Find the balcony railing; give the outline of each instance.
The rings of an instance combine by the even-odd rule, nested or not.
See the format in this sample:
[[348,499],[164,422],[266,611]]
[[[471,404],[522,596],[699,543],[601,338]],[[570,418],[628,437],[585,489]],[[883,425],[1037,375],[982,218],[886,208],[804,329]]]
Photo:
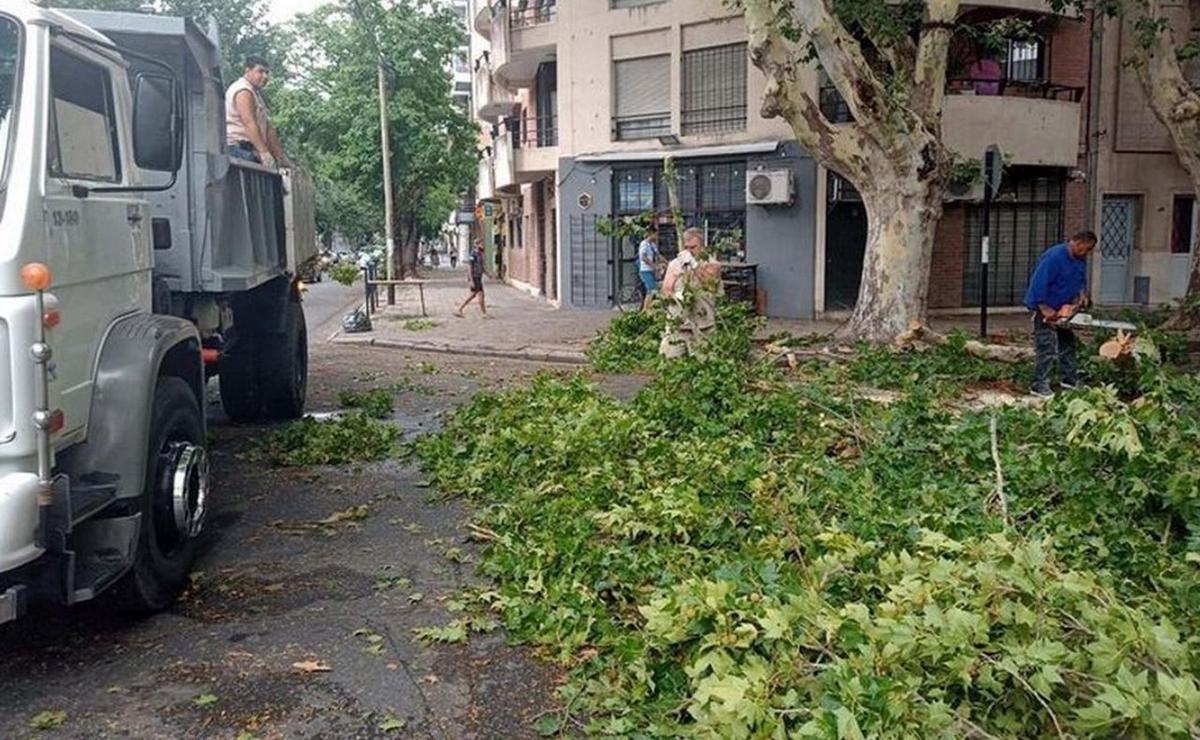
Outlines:
[[555,21],[557,17],[557,0],[510,0],[510,24],[512,29],[516,30],[550,23]]
[[[1085,91],[1083,87],[1062,85],[1045,81],[1033,80],[1012,80],[1004,78],[953,78],[947,81],[947,93],[953,95],[972,95],[998,97],[1017,97],[1035,99],[1055,100],[1079,103]],[[819,105],[824,116],[834,124],[852,122],[853,118],[846,102],[836,88],[828,86],[819,90]]]
[[947,82],[947,92],[951,94],[968,94],[992,96],[1004,96],[1080,102],[1084,91],[1083,87],[1062,85],[1046,81],[985,78],[952,78]]
[[506,131],[512,136],[514,146],[518,148],[548,148],[558,146],[558,121],[556,115],[514,117],[505,120]]

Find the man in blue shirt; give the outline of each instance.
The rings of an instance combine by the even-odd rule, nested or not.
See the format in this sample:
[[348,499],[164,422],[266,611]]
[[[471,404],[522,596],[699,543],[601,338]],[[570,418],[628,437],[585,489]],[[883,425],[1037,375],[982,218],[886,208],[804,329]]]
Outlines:
[[1079,381],[1075,335],[1067,325],[1070,320],[1087,301],[1087,257],[1094,249],[1098,240],[1093,232],[1085,231],[1077,234],[1066,242],[1052,247],[1043,254],[1031,279],[1025,299],[1025,305],[1033,313],[1036,359],[1032,393],[1047,398],[1053,395],[1049,379],[1054,360],[1058,358],[1061,386],[1070,389],[1078,387]]

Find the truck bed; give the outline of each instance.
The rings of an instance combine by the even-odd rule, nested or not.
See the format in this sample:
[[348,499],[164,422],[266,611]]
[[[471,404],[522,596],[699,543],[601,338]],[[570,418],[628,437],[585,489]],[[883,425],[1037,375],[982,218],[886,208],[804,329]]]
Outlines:
[[[156,234],[170,234],[169,246],[160,243],[155,249],[155,273],[175,293],[229,293],[253,289],[283,274],[295,274],[297,268],[317,252],[311,179],[301,170],[282,173],[242,160],[230,159],[225,141],[224,82],[216,77],[221,67],[220,52],[213,38],[191,20],[147,14],[72,10],[69,14],[111,39],[115,45],[169,64],[181,81],[185,107],[185,152],[178,180],[169,190],[147,194]],[[131,78],[140,71],[162,72],[134,58],[130,65]],[[167,183],[167,174],[149,172],[146,184]]]

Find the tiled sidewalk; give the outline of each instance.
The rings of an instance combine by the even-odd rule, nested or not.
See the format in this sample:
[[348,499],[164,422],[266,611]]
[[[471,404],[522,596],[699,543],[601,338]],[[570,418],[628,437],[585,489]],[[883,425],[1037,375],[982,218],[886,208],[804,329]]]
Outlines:
[[[396,306],[381,306],[381,312],[373,317],[373,331],[365,334],[337,334],[333,341],[419,351],[503,357],[553,362],[583,363],[586,344],[619,313],[614,310],[556,309],[543,299],[531,296],[511,286],[485,279],[486,296],[491,319],[484,320],[475,302],[465,310],[465,318],[453,317],[453,312],[467,295],[465,271],[444,269],[425,270],[425,300],[428,317],[422,321],[418,292],[413,288],[398,288]],[[765,334],[787,331],[797,335],[832,332],[840,325],[838,321],[805,321],[774,319],[767,322]],[[990,321],[992,332],[1024,331],[1029,321],[1023,314],[998,314]],[[942,331],[958,328],[972,331],[979,325],[977,316],[934,317],[932,323],[935,329]]]

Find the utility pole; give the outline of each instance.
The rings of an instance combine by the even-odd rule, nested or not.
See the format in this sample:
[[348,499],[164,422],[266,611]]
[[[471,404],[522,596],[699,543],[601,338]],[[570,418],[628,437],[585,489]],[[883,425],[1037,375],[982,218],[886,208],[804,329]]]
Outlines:
[[[386,69],[381,55],[378,64],[378,85],[381,131],[381,145],[384,195],[385,199],[385,225],[387,261],[386,270],[386,277],[389,281],[394,280],[395,241],[394,234],[394,208],[392,184],[390,141],[387,101]],[[389,304],[394,303],[394,286],[388,285]]]

